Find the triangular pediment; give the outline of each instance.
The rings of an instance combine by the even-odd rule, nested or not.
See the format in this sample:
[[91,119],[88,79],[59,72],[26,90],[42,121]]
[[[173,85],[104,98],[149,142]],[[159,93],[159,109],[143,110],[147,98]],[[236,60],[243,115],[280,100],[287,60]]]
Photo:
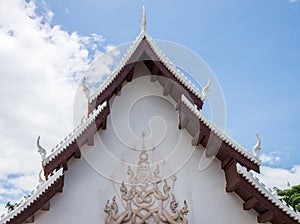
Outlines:
[[80,147],[86,142],[90,142],[90,135],[101,128],[105,130],[107,117],[110,112],[110,100],[116,95],[121,94],[122,89],[125,84],[131,82],[134,78],[134,70],[137,64],[142,63],[148,69],[151,82],[157,81],[163,87],[163,96],[169,96],[177,103],[177,107],[180,120],[178,126],[180,128],[186,129],[193,137],[192,145],[201,145],[206,148],[210,148],[211,143],[217,142],[219,146],[220,150],[217,151],[207,152],[208,156],[216,155],[222,161],[233,159],[244,166],[249,170],[253,170],[259,172],[259,164],[261,163],[244,149],[229,138],[221,131],[207,120],[201,113],[204,97],[200,94],[198,89],[182,74],[176,68],[176,67],[158,47],[155,42],[146,32],[142,32],[136,39],[129,48],[127,52],[120,61],[117,67],[108,78],[93,95],[90,103],[92,113],[85,117],[77,127],[59,144],[51,150],[51,154],[43,161],[46,176],[50,174],[60,167],[67,167],[67,162],[73,155],[77,158],[80,158]]
[[[222,183],[222,192],[216,190],[218,196],[224,197],[223,202],[236,203],[235,199],[225,197],[224,192],[234,192],[242,199],[244,210],[254,209],[258,214],[258,220],[262,222],[272,221],[276,223],[296,223],[300,220],[294,213],[287,211],[287,207],[272,198],[248,171],[253,170],[259,172],[260,161],[226,135],[209,121],[201,112],[204,98],[196,87],[182,74],[177,70],[175,65],[165,56],[152,39],[146,32],[142,32],[133,43],[128,51],[124,56],[119,65],[107,80],[91,98],[91,112],[83,118],[78,126],[55,147],[51,151],[47,158],[43,161],[43,165],[46,181],[40,185],[29,200],[25,200],[17,210],[4,218],[9,223],[29,221],[39,209],[48,208],[50,199],[54,197],[56,193],[62,191],[64,186],[64,176],[73,165],[78,173],[73,174],[76,178],[68,181],[77,185],[81,179],[87,184],[96,176],[93,172],[86,174],[78,175],[79,169],[83,167],[85,172],[88,166],[81,160],[77,161],[72,158],[81,158],[82,149],[87,150],[94,147],[102,148],[95,136],[107,134],[108,131],[112,131],[111,118],[112,102],[118,98],[127,99],[122,95],[123,88],[135,79],[136,71],[141,68],[145,70],[144,74],[150,76],[149,82],[145,84],[145,88],[155,82],[155,90],[161,88],[159,92],[161,96],[170,98],[175,106],[172,123],[176,123],[170,132],[183,133],[185,143],[180,147],[187,151],[195,146],[197,150],[192,156],[193,165],[187,165],[182,173],[177,174],[184,180],[193,181],[193,177],[199,177],[196,182],[198,186],[181,185],[182,193],[192,189],[194,194],[203,200],[206,193],[197,192],[197,187],[201,186],[201,180],[205,190],[212,191],[219,188]],[[197,159],[203,154],[207,157],[217,157],[213,161],[213,166],[205,173],[200,174],[196,172]],[[105,180],[100,185],[105,189],[110,181]],[[248,221],[252,219],[253,213],[245,215]],[[196,200],[192,204],[196,205],[206,204]],[[219,144],[218,151],[213,150],[215,144]],[[109,163],[102,156],[101,163]],[[217,172],[216,176],[209,172]],[[80,187],[76,186],[76,190],[80,191]],[[194,214],[197,208],[193,207]],[[227,207],[223,210],[230,211]],[[56,214],[60,214],[57,208]],[[224,182],[218,181],[223,178]],[[73,164],[77,162],[79,166]],[[185,195],[180,195],[182,199]],[[192,200],[193,196],[188,196]],[[227,220],[231,218],[226,216]],[[69,185],[68,188],[74,187]],[[192,172],[193,176],[189,176]],[[89,179],[89,175],[93,177]]]
[[92,107],[94,108],[105,101],[109,99],[116,93],[120,91],[124,82],[130,82],[132,79],[134,66],[139,62],[144,62],[147,67],[153,76],[153,80],[157,80],[157,77],[162,77],[167,79],[172,82],[176,83],[184,89],[186,97],[189,97],[198,108],[201,109],[203,105],[204,99],[200,92],[198,88],[185,77],[158,47],[155,42],[146,32],[142,32],[132,44],[127,52],[120,61],[119,65],[117,67],[113,72],[109,78],[104,82],[96,93],[92,97]]

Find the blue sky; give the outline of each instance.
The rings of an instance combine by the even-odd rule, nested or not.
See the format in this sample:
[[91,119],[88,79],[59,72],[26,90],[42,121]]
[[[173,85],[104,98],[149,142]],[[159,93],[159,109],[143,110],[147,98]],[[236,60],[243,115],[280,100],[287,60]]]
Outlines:
[[[280,156],[280,160],[272,161],[268,165],[290,169],[294,165],[299,163],[298,142],[300,136],[299,117],[300,111],[299,94],[297,89],[300,78],[300,2],[291,2],[287,0],[273,1],[239,1],[235,0],[225,1],[189,1],[188,3],[181,1],[90,1],[46,1],[46,5],[54,12],[53,24],[59,24],[66,30],[70,32],[77,32],[82,35],[88,35],[92,33],[100,34],[106,39],[105,44],[119,45],[125,42],[133,41],[140,31],[141,11],[141,6],[145,4],[147,11],[147,31],[153,38],[177,42],[193,50],[205,60],[214,72],[223,89],[227,110],[227,133],[247,148],[251,149],[256,142],[255,131],[259,132],[262,138],[262,153],[268,154],[274,159]],[[40,1],[40,8],[44,7],[44,3]]]
[[40,156],[36,151],[36,137],[41,134],[41,143],[48,151],[73,129],[73,103],[78,83],[69,82],[72,78],[80,79],[79,75],[88,68],[92,58],[89,52],[97,52],[96,45],[101,53],[110,45],[118,45],[133,41],[140,32],[142,6],[146,5],[147,17],[147,31],[153,38],[176,42],[194,51],[206,61],[213,71],[223,90],[227,111],[227,133],[250,151],[256,142],[255,131],[259,132],[262,139],[261,157],[264,162],[261,167],[261,179],[269,186],[285,187],[288,180],[293,184],[299,183],[300,175],[300,155],[298,151],[298,139],[300,139],[300,107],[298,85],[300,78],[300,1],[279,0],[219,1],[191,1],[187,3],[182,1],[103,1],[89,0],[85,1],[47,0],[33,1],[12,0],[0,2],[0,100],[4,106],[0,107],[0,139],[2,146],[0,161],[0,214],[7,200],[15,200],[36,187],[41,164]]

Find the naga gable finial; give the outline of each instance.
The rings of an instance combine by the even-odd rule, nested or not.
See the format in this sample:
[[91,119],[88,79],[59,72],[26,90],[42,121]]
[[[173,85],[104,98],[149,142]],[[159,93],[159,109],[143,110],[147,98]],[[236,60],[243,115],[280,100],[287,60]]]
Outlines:
[[253,153],[256,158],[258,158],[258,154],[260,150],[261,152],[261,139],[257,131],[256,134],[258,141],[254,147],[253,148]]
[[143,33],[146,29],[146,13],[145,6],[143,6],[142,9],[142,17],[141,30]]
[[42,176],[43,170],[43,168],[42,168],[39,173],[39,183],[42,184],[46,181],[45,180]]
[[43,161],[45,159],[47,154],[46,149],[41,146],[40,143],[40,136],[38,136],[37,141],[37,145],[38,151],[40,154]]
[[202,93],[203,97],[206,98],[207,97],[207,93],[210,89],[210,86],[211,82],[208,76],[207,79],[208,81],[205,87],[203,88]]
[[82,84],[83,90],[85,94],[87,99],[88,99],[89,102],[90,99],[90,91],[88,87],[87,87],[85,83],[86,78],[85,76],[82,80]]

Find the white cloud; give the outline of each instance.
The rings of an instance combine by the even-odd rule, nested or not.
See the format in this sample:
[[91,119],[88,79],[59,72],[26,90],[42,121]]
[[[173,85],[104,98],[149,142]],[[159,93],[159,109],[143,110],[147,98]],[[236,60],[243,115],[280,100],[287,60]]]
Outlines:
[[[95,86],[93,87],[99,87],[99,83],[103,82],[103,78],[107,78],[115,67],[119,57],[122,53],[116,48],[111,47],[113,46],[108,46],[106,47],[105,48],[105,52],[97,52],[97,60],[94,61],[89,68],[85,73],[85,74],[89,79],[89,83],[93,83]],[[96,88],[92,89],[95,90],[95,89]]]
[[[104,55],[97,51],[98,44],[104,41],[104,37],[94,34],[88,37],[83,37],[75,33],[68,33],[59,26],[52,26],[51,21],[54,15],[49,9],[44,16],[38,16],[33,2],[26,3],[15,0],[0,1],[0,99],[2,103],[0,110],[0,137],[1,145],[0,170],[0,215],[4,210],[4,205],[7,200],[12,200],[33,189],[38,183],[38,173],[41,167],[40,157],[36,151],[35,141],[39,133],[41,137],[41,143],[48,151],[68,133],[73,127],[73,103],[78,81],[80,74],[88,68],[91,60],[89,49],[93,50],[95,55]],[[299,184],[300,176],[300,165],[290,170],[262,166],[260,178],[270,188],[274,187],[285,188],[288,182],[292,185]],[[106,56],[107,58],[96,63],[102,70],[98,75],[110,73],[113,58],[121,54],[117,51],[112,51],[115,47],[109,46],[104,50],[113,52],[111,57]],[[281,161],[279,156],[262,154],[261,157],[266,165]],[[12,174],[17,177],[8,178]]]
[[[16,0],[10,1],[0,1],[0,81],[1,85],[0,92],[0,100],[2,104],[0,108],[0,136],[1,146],[0,169],[0,203],[5,203],[9,192],[18,194],[31,189],[38,183],[38,175],[41,165],[41,160],[36,148],[35,142],[38,135],[41,134],[41,143],[48,151],[66,135],[73,127],[73,103],[78,81],[82,72],[87,69],[92,58],[90,50],[96,51],[99,44],[104,41],[103,36],[93,35],[84,38],[76,33],[69,33],[65,31],[58,25],[51,25],[51,21],[54,15],[50,10],[40,16],[37,12],[33,0],[28,3]],[[7,178],[12,174],[18,174],[18,178]],[[4,208],[0,205],[0,214]]]
[[300,184],[300,165],[294,165],[292,169],[287,169],[276,167],[273,166],[278,166],[281,162],[281,160],[280,153],[276,152],[272,152],[270,153],[265,153],[260,156],[263,165],[260,167],[261,171],[261,174],[257,175],[262,182],[270,189],[272,189],[275,187],[282,189],[288,188],[288,184],[292,185],[291,186]]
[[259,175],[258,176],[261,181],[268,186],[268,188],[272,189],[275,187],[282,189],[288,188],[288,182],[291,186],[300,184],[300,165],[295,165],[291,170],[280,168],[276,168],[265,166],[261,166],[261,174]]
[[263,164],[276,165],[278,165],[281,161],[280,155],[279,157],[276,152],[272,152],[270,153],[266,154],[268,153],[261,154],[260,159],[261,160]]
[[299,0],[289,0],[289,3],[294,3],[298,1]]

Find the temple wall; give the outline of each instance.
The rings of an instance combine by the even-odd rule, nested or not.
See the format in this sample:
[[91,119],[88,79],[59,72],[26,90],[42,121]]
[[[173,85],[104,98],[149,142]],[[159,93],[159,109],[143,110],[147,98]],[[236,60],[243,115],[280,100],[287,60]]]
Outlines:
[[[178,115],[175,109],[176,103],[169,97],[162,96],[162,86],[156,82],[150,82],[150,78],[140,76],[150,72],[141,64],[136,67],[134,76],[135,80],[123,87],[121,94],[110,101],[111,113],[108,119],[106,130],[101,130],[94,135],[94,146],[82,146],[82,159],[71,159],[65,175],[65,182],[64,191],[56,195],[50,202],[50,211],[38,211],[35,223],[45,224],[56,223],[60,224],[73,223],[103,224],[106,216],[103,210],[106,201],[116,195],[116,200],[119,206],[119,213],[125,210],[118,196],[121,181],[128,182],[127,171],[129,163],[133,169],[139,158],[139,150],[143,143],[141,136],[145,133],[144,145],[147,150],[149,161],[159,165],[161,178],[166,178],[171,186],[172,175],[177,177],[174,186],[174,193],[181,209],[183,205],[183,200],[187,200],[189,212],[187,218],[191,224],[202,223],[219,223],[226,224],[257,223],[255,211],[243,211],[242,200],[233,193],[226,193],[225,188],[226,183],[224,173],[221,168],[220,162],[215,158],[207,167],[203,168],[203,156],[204,148],[196,148],[191,146],[192,137],[184,130],[178,130]],[[199,162],[202,157],[200,165],[203,169],[199,171]],[[116,181],[114,185],[112,179]]]

